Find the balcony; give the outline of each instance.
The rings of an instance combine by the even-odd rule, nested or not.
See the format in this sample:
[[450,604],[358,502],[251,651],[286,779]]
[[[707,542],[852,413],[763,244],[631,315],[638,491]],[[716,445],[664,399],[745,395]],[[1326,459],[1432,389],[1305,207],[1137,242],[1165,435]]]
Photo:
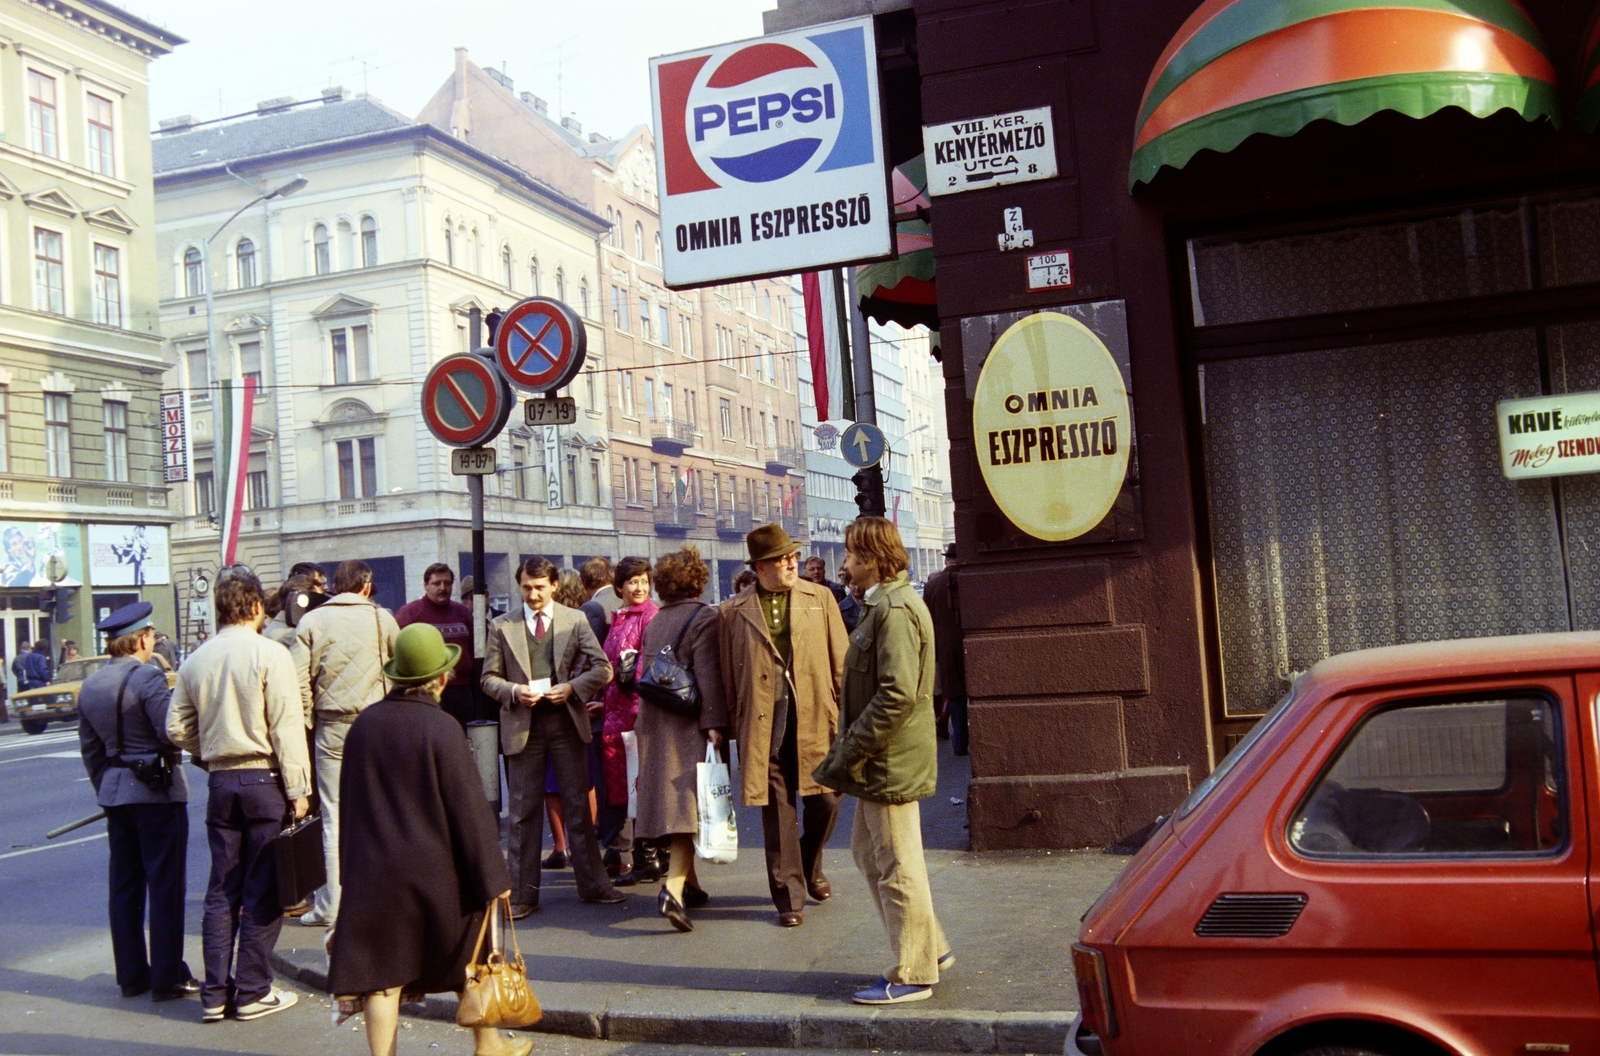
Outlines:
[[675,420],[656,420],[651,423],[652,450],[657,453],[676,457],[694,444],[694,426],[687,421]]
[[766,472],[771,475],[785,476],[792,470],[804,470],[804,454],[799,448],[784,446],[769,448],[765,451]]
[[717,530],[720,537],[727,539],[742,539],[757,526],[753,514],[745,511],[728,511],[717,515]]
[[654,518],[655,531],[658,536],[668,538],[684,538],[690,530],[698,527],[698,511],[689,507],[676,507],[669,506],[659,508],[655,511]]

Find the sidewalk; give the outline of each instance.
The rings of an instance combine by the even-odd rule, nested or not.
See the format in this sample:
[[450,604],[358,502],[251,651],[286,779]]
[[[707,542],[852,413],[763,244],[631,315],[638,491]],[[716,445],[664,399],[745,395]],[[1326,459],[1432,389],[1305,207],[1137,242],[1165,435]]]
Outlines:
[[[908,1051],[1058,1053],[1078,1003],[1068,953],[1081,915],[1127,861],[1093,851],[969,853],[964,850],[968,759],[953,757],[942,740],[940,793],[923,803],[923,827],[935,905],[958,960],[928,1001],[884,1008],[854,1005],[849,995],[872,982],[889,964],[888,943],[848,850],[852,803],[847,797],[824,861],[835,895],[826,905],[808,904],[804,926],[781,929],[766,889],[758,810],[741,810],[740,859],[726,867],[699,862],[700,879],[713,900],[694,914],[695,932],[681,935],[656,913],[657,884],[630,888],[627,904],[603,907],[578,903],[569,870],[545,871],[541,911],[521,922],[517,935],[544,1012],[540,1030],[619,1041],[743,1046],[873,1048]],[[273,961],[279,972],[319,990],[327,985],[320,930],[286,924]],[[424,1016],[453,1018],[455,999],[431,997]]]

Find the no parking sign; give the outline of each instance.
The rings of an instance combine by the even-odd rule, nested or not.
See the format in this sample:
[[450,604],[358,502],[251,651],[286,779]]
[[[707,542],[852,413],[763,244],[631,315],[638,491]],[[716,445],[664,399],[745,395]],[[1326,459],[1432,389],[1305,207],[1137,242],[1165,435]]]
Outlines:
[[477,447],[493,439],[506,424],[515,400],[506,381],[492,363],[482,357],[465,352],[445,357],[428,373],[423,386],[422,407],[425,420],[431,432],[444,443],[459,447]]

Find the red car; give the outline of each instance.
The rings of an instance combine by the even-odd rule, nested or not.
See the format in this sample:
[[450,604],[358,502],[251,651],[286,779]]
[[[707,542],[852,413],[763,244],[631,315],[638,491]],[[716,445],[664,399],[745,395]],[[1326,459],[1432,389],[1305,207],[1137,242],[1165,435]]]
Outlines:
[[1600,908],[1600,862],[1590,863],[1600,811],[1596,710],[1600,703],[1600,632],[1431,642],[1336,655],[1314,666],[1154,834],[1085,916],[1073,957],[1083,1010],[1067,1037],[1066,1056],[1237,1056],[1600,1053],[1600,981],[1596,960],[1596,913]]

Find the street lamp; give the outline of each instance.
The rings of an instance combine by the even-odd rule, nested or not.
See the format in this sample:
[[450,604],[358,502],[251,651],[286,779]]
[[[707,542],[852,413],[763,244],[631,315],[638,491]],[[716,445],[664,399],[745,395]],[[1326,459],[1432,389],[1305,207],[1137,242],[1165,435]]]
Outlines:
[[[206,307],[208,365],[211,375],[213,422],[219,402],[221,374],[218,369],[221,359],[215,338],[214,309],[214,277],[210,264],[210,251],[213,241],[236,219],[246,210],[261,202],[294,194],[306,187],[309,181],[301,175],[297,174],[273,190],[258,193],[256,197],[229,216],[203,243],[203,260]],[[231,358],[228,374],[232,375]]]

